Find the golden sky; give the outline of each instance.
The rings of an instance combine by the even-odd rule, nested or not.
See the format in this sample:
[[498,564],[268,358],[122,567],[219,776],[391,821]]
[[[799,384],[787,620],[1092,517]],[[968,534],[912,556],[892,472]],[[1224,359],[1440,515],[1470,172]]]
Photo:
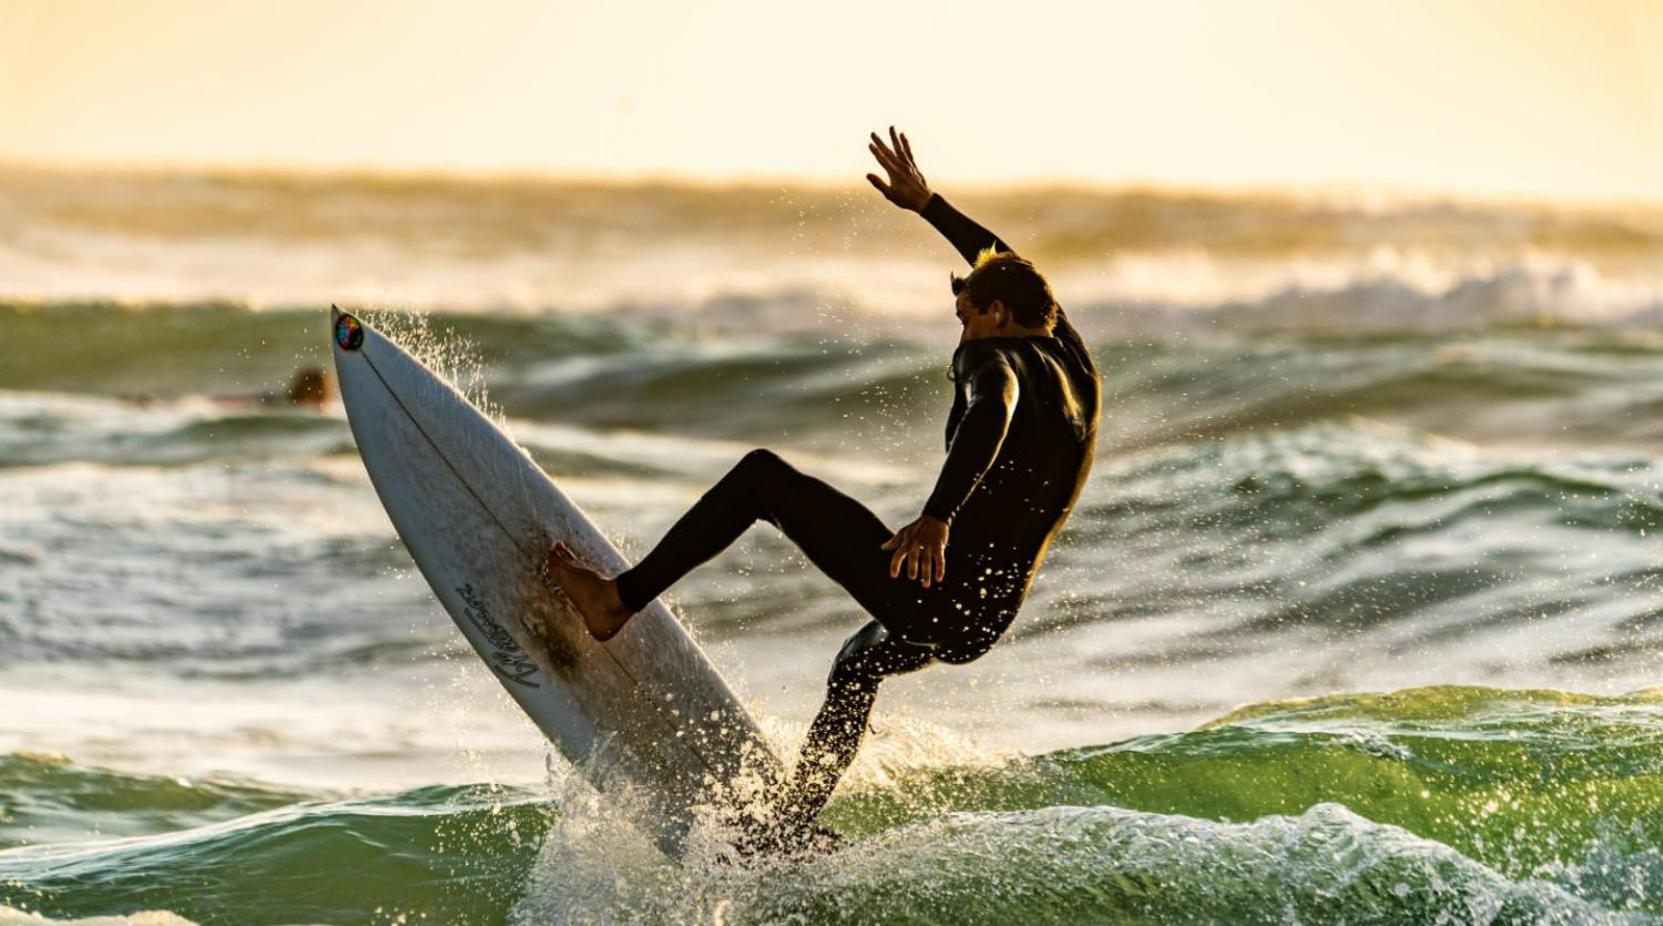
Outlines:
[[1382,186],[1464,193],[1663,198],[1663,0],[1325,0],[1321,2],[1113,2],[848,0],[818,6],[773,0],[538,2],[531,0],[0,0],[0,158],[53,162],[170,163],[603,174],[858,179],[867,170],[864,132],[893,122],[906,128],[931,179],[999,182],[1067,179],[1109,184]]

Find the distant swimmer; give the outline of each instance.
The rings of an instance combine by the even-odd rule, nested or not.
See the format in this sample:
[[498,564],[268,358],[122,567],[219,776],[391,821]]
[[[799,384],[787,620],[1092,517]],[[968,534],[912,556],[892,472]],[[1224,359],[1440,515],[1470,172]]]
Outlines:
[[[333,393],[331,381],[327,372],[319,367],[305,367],[295,373],[283,395],[283,401],[292,406],[320,409],[327,404]],[[274,396],[267,398],[267,404],[276,404]]]
[[213,396],[212,400],[217,404],[231,407],[246,406],[288,407],[316,411],[322,411],[334,396],[334,386],[329,373],[317,366],[306,366],[298,370],[290,379],[286,388],[280,391],[272,390],[251,394],[226,394]]
[[921,214],[972,266],[967,277],[950,277],[962,337],[950,363],[956,390],[946,429],[946,460],[919,517],[894,532],[864,505],[763,448],[749,452],[673,525],[658,545],[631,569],[605,578],[559,543],[545,557],[551,576],[583,615],[591,635],[604,641],[617,634],[636,613],[695,567],[713,558],[759,519],[771,523],[793,541],[816,567],[844,588],[873,619],[844,643],[830,672],[827,697],[807,735],[786,791],[775,800],[773,820],[759,838],[763,847],[801,845],[859,748],[881,679],[939,662],[965,664],[985,654],[1013,621],[1048,547],[1076,503],[1093,461],[1100,400],[1099,374],[1085,344],[1056,302],[1045,278],[999,238],[930,190],[914,159],[909,140],[891,127],[888,143],[873,133],[869,149],[889,178],[866,177],[893,205]]

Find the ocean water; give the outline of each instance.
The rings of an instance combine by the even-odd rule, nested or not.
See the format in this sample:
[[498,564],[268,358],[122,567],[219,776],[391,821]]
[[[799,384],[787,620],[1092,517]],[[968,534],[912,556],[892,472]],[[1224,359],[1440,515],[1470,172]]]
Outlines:
[[[1663,335],[1663,211],[1643,208],[1043,189],[952,197],[1041,263],[1105,370],[1098,467],[1011,633],[985,659],[886,682],[869,746],[827,813],[854,843],[836,856],[749,869],[661,860],[544,745],[464,646],[399,545],[359,464],[343,414],[267,402],[299,367],[327,364],[328,303],[372,313],[474,391],[627,553],[639,554],[748,448],[768,445],[900,524],[914,515],[939,466],[954,326],[945,276],[958,259],[928,228],[860,189],[577,184],[530,180],[78,173],[0,170],[0,923],[1645,923],[1663,920],[1663,565]],[[794,752],[837,646],[862,617],[765,525],[675,590],[672,602],[787,756]]]

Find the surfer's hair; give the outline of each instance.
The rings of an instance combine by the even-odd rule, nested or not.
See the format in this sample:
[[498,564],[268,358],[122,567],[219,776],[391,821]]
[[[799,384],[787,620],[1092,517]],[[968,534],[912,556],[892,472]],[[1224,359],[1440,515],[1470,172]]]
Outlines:
[[1011,313],[1016,322],[1027,327],[1050,328],[1055,322],[1057,306],[1048,282],[1030,262],[1012,253],[989,248],[980,251],[970,274],[965,277],[951,276],[951,289],[955,296],[967,292],[971,306],[985,312],[998,299]]

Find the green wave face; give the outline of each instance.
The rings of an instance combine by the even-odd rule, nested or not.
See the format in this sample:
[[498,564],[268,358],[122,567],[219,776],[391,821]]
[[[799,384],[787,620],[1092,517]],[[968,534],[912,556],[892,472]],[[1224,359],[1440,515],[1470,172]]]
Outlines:
[[[552,816],[545,802],[525,792],[489,786],[423,788],[380,799],[339,801],[305,800],[224,820],[220,785],[194,785],[171,793],[163,780],[81,770],[81,778],[107,778],[107,791],[142,814],[164,807],[199,822],[192,828],[120,839],[31,846],[0,851],[0,904],[64,919],[166,909],[200,923],[329,923],[396,922],[400,915],[450,923],[503,923]],[[240,795],[248,810],[278,799],[277,791]],[[29,835],[25,821],[14,818],[4,830],[24,822],[24,831],[7,836],[14,845]],[[22,791],[19,799],[41,801],[44,796]]]
[[[401,914],[439,922],[1256,923],[1646,923],[1663,913],[1663,697],[1598,698],[1554,692],[1445,687],[1256,705],[1187,733],[1054,753],[993,768],[893,768],[875,786],[839,797],[826,819],[853,836],[853,845],[834,856],[741,869],[698,854],[683,867],[664,862],[589,795],[485,787],[429,788],[372,800],[329,800],[227,781],[188,783],[121,775],[15,756],[0,767],[8,817],[1,830],[0,902],[61,917],[165,909],[201,922],[386,922]],[[85,841],[39,845],[43,825],[58,837],[81,825]],[[89,832],[113,817],[132,834],[112,841]]]
[[0,756],[0,851],[21,846],[80,842],[103,837],[133,837],[172,832],[284,807],[306,798],[303,793],[229,779],[196,780],[122,774],[78,766],[61,757],[27,754]]

